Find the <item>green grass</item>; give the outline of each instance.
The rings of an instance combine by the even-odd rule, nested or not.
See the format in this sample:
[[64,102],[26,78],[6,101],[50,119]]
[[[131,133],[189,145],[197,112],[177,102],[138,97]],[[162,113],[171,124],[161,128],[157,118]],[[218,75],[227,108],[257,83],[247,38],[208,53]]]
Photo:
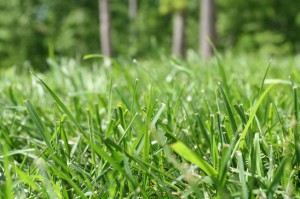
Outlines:
[[[124,59],[112,60],[113,68],[106,67],[100,59],[76,61],[72,59],[49,60],[50,70],[45,73],[29,72],[28,67],[19,72],[15,67],[0,70],[0,198],[6,198],[235,198],[300,198],[299,186],[300,182],[299,166],[300,162],[299,105],[298,88],[300,80],[300,57],[289,57],[270,60],[261,56],[255,55],[233,57],[229,55],[206,62],[202,61],[193,53],[189,52],[186,61],[172,59],[162,56],[160,60],[129,61]],[[99,58],[95,54],[85,58]]]

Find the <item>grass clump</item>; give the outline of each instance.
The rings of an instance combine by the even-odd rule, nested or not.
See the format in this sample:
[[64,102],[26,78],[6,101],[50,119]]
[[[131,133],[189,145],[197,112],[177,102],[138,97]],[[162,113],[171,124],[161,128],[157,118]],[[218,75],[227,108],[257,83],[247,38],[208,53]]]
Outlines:
[[187,61],[176,60],[164,57],[159,60],[138,61],[114,60],[110,69],[96,62],[87,66],[71,59],[49,60],[50,71],[43,74],[32,74],[26,72],[16,75],[13,67],[0,72],[0,122],[1,151],[0,158],[0,197],[5,198],[79,198],[194,198],[232,197],[245,198],[300,197],[297,187],[299,186],[299,141],[298,122],[299,118],[298,83],[300,79],[296,63],[299,57],[276,60],[268,67],[268,60],[258,56],[233,58],[229,56],[208,62],[203,62],[190,52]]

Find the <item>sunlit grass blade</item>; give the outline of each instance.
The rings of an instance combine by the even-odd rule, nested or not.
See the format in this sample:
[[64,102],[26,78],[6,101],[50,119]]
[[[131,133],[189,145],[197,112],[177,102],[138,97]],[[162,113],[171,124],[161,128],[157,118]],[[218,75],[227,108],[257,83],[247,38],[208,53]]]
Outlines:
[[[10,168],[13,165],[9,165],[11,164],[11,161],[8,155],[8,150],[5,142],[4,141],[0,141],[0,145],[2,150],[0,154],[3,154],[4,157],[3,158],[4,174],[5,182],[4,186],[5,188],[4,192],[5,194],[4,198],[13,199],[14,197],[13,187],[13,183],[12,174]],[[0,196],[2,195],[0,192]],[[3,175],[2,173],[1,177]],[[1,185],[0,187],[1,189]]]
[[39,115],[34,107],[29,100],[25,100],[24,102],[29,113],[33,121],[37,128],[40,135],[43,139],[49,148],[50,149],[52,150],[53,149],[51,143],[51,136],[47,129],[45,127]]
[[272,61],[270,60],[267,68],[264,74],[261,84],[259,89],[258,96],[260,96],[264,85],[265,83],[266,77],[271,66]]
[[244,169],[245,169],[243,159],[242,153],[239,151],[237,151],[236,156],[237,156],[239,172],[239,177],[242,189],[242,198],[246,199],[249,198],[247,183],[245,178]]
[[219,86],[223,100],[224,100],[226,110],[229,118],[229,122],[230,122],[233,134],[229,132],[226,133],[229,133],[229,138],[231,139],[233,135],[237,132],[237,126],[236,121],[233,114],[231,107],[231,106],[221,85],[220,83]]
[[245,138],[248,131],[252,123],[254,118],[255,118],[256,113],[261,104],[263,100],[269,92],[276,84],[271,84],[262,94],[259,98],[255,104],[248,120],[243,131],[242,132],[240,136],[239,141],[237,144],[239,144],[238,148],[242,148],[245,147]]
[[266,176],[264,174],[264,171],[262,161],[262,156],[260,148],[259,133],[256,133],[254,137],[254,153],[255,157],[256,169],[258,176],[262,177]]
[[86,134],[83,130],[79,124],[76,120],[75,118],[64,104],[50,88],[44,81],[34,74],[33,74],[42,84],[50,94],[55,101],[59,106],[72,121],[77,127],[83,135],[87,138],[88,138]]
[[179,141],[171,145],[171,148],[182,157],[186,160],[192,163],[197,165],[201,169],[209,176],[213,178],[215,178],[217,175],[218,174],[216,170],[202,158],[189,148],[184,144],[181,142]]

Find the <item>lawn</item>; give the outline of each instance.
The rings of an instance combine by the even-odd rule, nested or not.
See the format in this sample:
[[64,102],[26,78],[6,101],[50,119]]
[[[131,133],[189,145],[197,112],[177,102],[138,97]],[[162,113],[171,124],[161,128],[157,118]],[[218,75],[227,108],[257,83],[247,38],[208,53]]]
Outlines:
[[101,59],[78,60],[65,58],[48,60],[49,71],[42,73],[31,70],[30,66],[24,65],[22,69],[15,67],[0,70],[0,198],[215,198],[300,198],[300,193],[297,188],[300,184],[300,151],[299,108],[300,56],[272,58],[256,55],[220,56],[209,61],[202,61],[194,52],[188,52],[186,60],[177,60],[163,55],[155,60],[130,60],[122,58],[111,60],[111,67]]

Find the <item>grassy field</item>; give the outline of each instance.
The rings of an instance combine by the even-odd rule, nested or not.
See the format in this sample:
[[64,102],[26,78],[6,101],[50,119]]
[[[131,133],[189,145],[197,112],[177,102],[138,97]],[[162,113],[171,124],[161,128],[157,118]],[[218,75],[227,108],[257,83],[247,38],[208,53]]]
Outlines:
[[156,60],[132,60],[118,59],[112,61],[113,67],[109,68],[101,59],[81,60],[77,61],[72,59],[48,60],[51,69],[47,73],[30,72],[30,67],[24,66],[21,72],[14,67],[0,70],[0,198],[7,198],[251,198],[300,198],[300,170],[299,91],[298,87],[300,80],[300,57],[276,58],[271,61],[268,57],[249,55],[234,57],[229,55],[207,62],[201,61],[194,53],[190,52],[186,61],[175,60],[164,56]]

